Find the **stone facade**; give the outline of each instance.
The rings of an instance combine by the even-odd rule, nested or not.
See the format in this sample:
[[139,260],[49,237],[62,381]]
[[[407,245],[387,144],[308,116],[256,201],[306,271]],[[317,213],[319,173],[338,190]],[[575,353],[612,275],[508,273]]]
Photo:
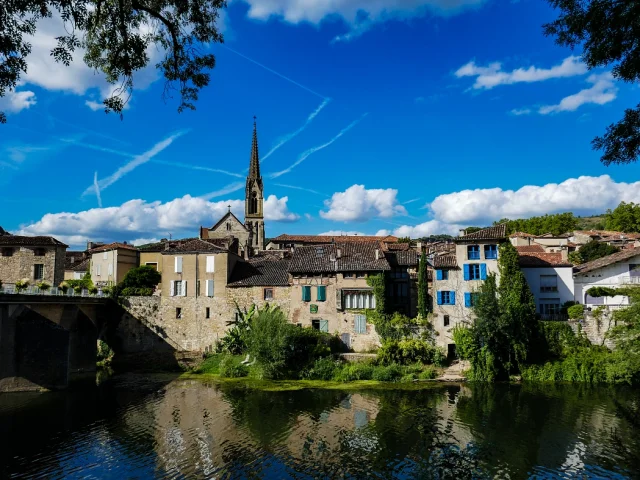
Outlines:
[[247,227],[230,211],[210,229],[205,228],[201,228],[200,239],[225,239],[231,237],[237,238],[239,247],[243,254],[246,247],[250,242],[250,233]]
[[[64,278],[64,270],[66,246],[48,246],[44,247],[1,244],[0,249],[0,280],[4,284],[11,284],[23,279],[27,279],[33,284],[43,280],[54,286],[60,285]],[[36,279],[41,270],[43,276]]]

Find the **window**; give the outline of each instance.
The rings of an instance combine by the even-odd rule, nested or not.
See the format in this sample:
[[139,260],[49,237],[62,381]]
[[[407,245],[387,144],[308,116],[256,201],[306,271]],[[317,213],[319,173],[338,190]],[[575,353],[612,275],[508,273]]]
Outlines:
[[464,292],[465,307],[470,308],[476,306],[480,295],[478,292]]
[[206,292],[205,292],[207,297],[213,297],[214,295],[214,280],[206,280],[205,283]]
[[436,272],[436,280],[448,280],[449,278],[449,270],[439,269],[437,269]]
[[170,296],[185,296],[186,294],[186,281],[171,281],[171,289]]
[[34,256],[45,256],[45,249],[41,248],[38,248],[34,250]]
[[44,265],[42,264],[35,264],[34,267],[34,280],[42,280],[44,277]]
[[303,286],[302,289],[302,301],[306,302],[310,302],[311,300],[311,287],[309,286]]
[[437,294],[437,304],[440,305],[455,305],[455,292],[453,291],[438,291]]
[[274,296],[274,293],[273,288],[265,288],[263,292],[263,297],[265,301],[268,300],[273,300]]
[[227,231],[231,231],[231,224],[229,223],[227,223],[226,226]]
[[3,248],[2,251],[2,256],[5,257],[9,257],[13,256],[13,248]]
[[465,281],[474,280],[486,280],[486,264],[463,264],[463,275]]
[[177,309],[176,307],[176,319],[181,319],[182,317],[182,309],[178,307]]
[[497,250],[497,245],[493,244],[491,245],[485,245],[484,248],[485,255],[485,259],[497,259],[498,249]]
[[347,279],[351,279],[356,278],[356,274],[354,273],[344,273],[343,276],[343,278]]
[[406,267],[394,267],[391,271],[391,275],[390,273],[391,278],[401,279],[405,278],[408,278],[408,273]]
[[375,297],[372,291],[362,290],[358,290],[354,291],[343,291],[344,299],[344,309],[374,309],[376,306],[376,302]]
[[328,324],[328,320],[324,320],[319,319],[315,320],[312,320],[312,328],[318,330],[322,332],[327,332],[329,331]]
[[480,258],[480,249],[479,245],[470,245],[467,247],[468,259],[471,260],[479,260]]
[[213,256],[207,256],[206,259],[206,273],[214,273],[214,269],[215,257]]
[[208,319],[210,318],[210,307],[206,307],[205,312],[205,318]]
[[317,286],[317,295],[316,293],[317,300],[318,302],[322,302],[326,301],[326,286]]
[[367,332],[366,321],[366,316],[364,315],[355,315],[355,321],[354,319],[355,325],[354,324],[355,329],[355,333],[360,334],[366,334]]
[[558,292],[557,281],[557,275],[540,275],[540,292]]
[[448,315],[444,315],[443,320],[443,326],[445,326],[445,327],[450,325],[450,316]]
[[356,272],[356,278],[366,278],[366,273],[364,272]]
[[561,310],[560,299],[545,299],[544,303],[540,303],[539,308],[540,306],[540,314],[546,316],[559,314]]
[[395,283],[397,284],[392,284],[393,288],[392,287],[393,297],[396,298],[403,298],[408,296],[408,287],[407,283]]
[[96,267],[96,274],[97,276],[101,276],[101,264],[97,264]]
[[112,276],[113,274],[113,265],[114,264],[110,263],[108,265],[108,276]]
[[158,266],[157,262],[146,262],[145,265],[152,268],[157,271],[158,270]]
[[180,255],[180,257],[175,257],[174,260],[174,267],[175,273],[182,273],[182,269],[183,259]]
[[103,259],[106,260],[108,259],[108,253],[109,252],[105,251],[103,253]]

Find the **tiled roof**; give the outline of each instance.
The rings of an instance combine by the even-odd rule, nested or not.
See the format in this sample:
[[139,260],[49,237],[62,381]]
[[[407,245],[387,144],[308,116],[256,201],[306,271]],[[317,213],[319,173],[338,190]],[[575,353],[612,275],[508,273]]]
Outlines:
[[535,235],[523,232],[515,232],[508,236],[511,238],[535,238]]
[[137,251],[138,249],[132,245],[118,242],[113,243],[109,244],[95,248],[89,251],[90,254],[101,252],[113,250],[117,249],[121,249]]
[[[381,271],[390,269],[389,263],[381,250],[378,242],[352,242],[323,245],[303,246],[295,249],[289,269],[293,273],[323,273],[353,271]],[[376,261],[375,254],[376,249],[379,253],[379,257]],[[340,252],[340,258],[336,257],[338,248]]]
[[519,254],[520,253],[528,253],[526,252],[532,253],[536,252],[543,253],[545,252],[544,248],[540,245],[528,245],[526,246],[517,246],[515,247]]
[[580,234],[589,236],[594,237],[612,237],[615,239],[622,239],[621,237],[632,239],[640,239],[640,233],[626,233],[617,231],[595,230],[577,230],[572,233],[575,234]]
[[520,267],[528,268],[537,267],[572,267],[571,263],[562,259],[562,253],[550,253],[530,252],[520,253],[519,262]]
[[239,262],[235,264],[228,287],[265,286],[289,286],[289,281],[288,270],[291,258],[278,255],[272,255],[266,252],[252,258],[249,262]]
[[574,270],[577,273],[585,273],[619,262],[627,260],[636,256],[640,256],[640,247],[629,249],[625,249],[607,256],[576,266]]
[[176,244],[170,244],[169,248],[162,251],[163,254],[184,253],[202,253],[211,252],[216,253],[227,252],[227,249],[219,245],[219,239],[213,240],[208,240],[194,239],[189,241]]
[[432,263],[435,268],[457,268],[457,260],[455,255],[438,255],[433,258]]
[[388,261],[391,266],[418,266],[418,261],[419,257],[418,253],[414,250],[400,250],[396,251],[392,250],[384,252],[384,254]]
[[75,271],[82,272],[88,271],[89,269],[91,259],[92,258],[88,257],[87,258],[76,263],[68,268],[65,265],[65,270]]
[[372,236],[350,235],[333,236],[311,235],[293,235],[283,234],[270,240],[275,243],[300,243],[312,245],[315,244],[344,243],[357,243],[364,242],[381,241],[393,243],[397,242],[398,238],[394,236]]
[[406,251],[411,250],[411,246],[410,244],[405,242],[397,243],[391,243],[383,241],[381,243],[383,250],[396,251]]
[[80,251],[65,251],[65,270],[70,270],[80,262],[84,261],[85,257],[85,253]]
[[141,252],[159,252],[164,251],[167,243],[175,245],[188,242],[196,239],[195,237],[193,238],[180,239],[170,240],[166,240],[154,243],[141,245],[136,248]]
[[507,238],[506,231],[506,223],[501,224],[486,228],[473,233],[456,238],[454,241],[462,241],[485,240],[499,240]]
[[69,246],[50,236],[29,236],[7,235],[0,235],[0,245],[13,246],[56,246],[67,247]]

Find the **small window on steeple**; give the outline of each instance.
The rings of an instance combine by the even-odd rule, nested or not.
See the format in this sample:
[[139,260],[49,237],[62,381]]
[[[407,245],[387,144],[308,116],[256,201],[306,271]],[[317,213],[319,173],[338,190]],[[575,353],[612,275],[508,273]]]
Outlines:
[[229,223],[227,223],[226,226],[227,231],[230,231],[231,229],[231,224]]

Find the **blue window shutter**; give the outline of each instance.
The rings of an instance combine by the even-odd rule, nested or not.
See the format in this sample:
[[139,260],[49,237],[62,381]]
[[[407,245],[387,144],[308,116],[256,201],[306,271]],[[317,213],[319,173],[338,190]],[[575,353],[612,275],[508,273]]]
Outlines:
[[437,291],[437,303],[438,305],[442,305],[442,293],[441,291]]
[[455,291],[451,291],[450,294],[450,303],[451,305],[455,305]]
[[464,295],[464,301],[465,307],[471,307],[471,293],[469,292],[465,292]]
[[439,270],[436,270],[436,280],[443,280],[443,271],[441,269],[437,269]]
[[486,280],[487,275],[487,271],[486,264],[482,263],[484,264],[480,264],[480,279],[482,280]]
[[303,286],[302,289],[302,301],[308,302],[311,301],[311,287],[309,286]]
[[317,300],[322,302],[326,301],[326,287],[324,286],[317,286]]
[[464,280],[467,281],[470,279],[470,265],[468,264],[464,264],[463,266],[463,270]]

